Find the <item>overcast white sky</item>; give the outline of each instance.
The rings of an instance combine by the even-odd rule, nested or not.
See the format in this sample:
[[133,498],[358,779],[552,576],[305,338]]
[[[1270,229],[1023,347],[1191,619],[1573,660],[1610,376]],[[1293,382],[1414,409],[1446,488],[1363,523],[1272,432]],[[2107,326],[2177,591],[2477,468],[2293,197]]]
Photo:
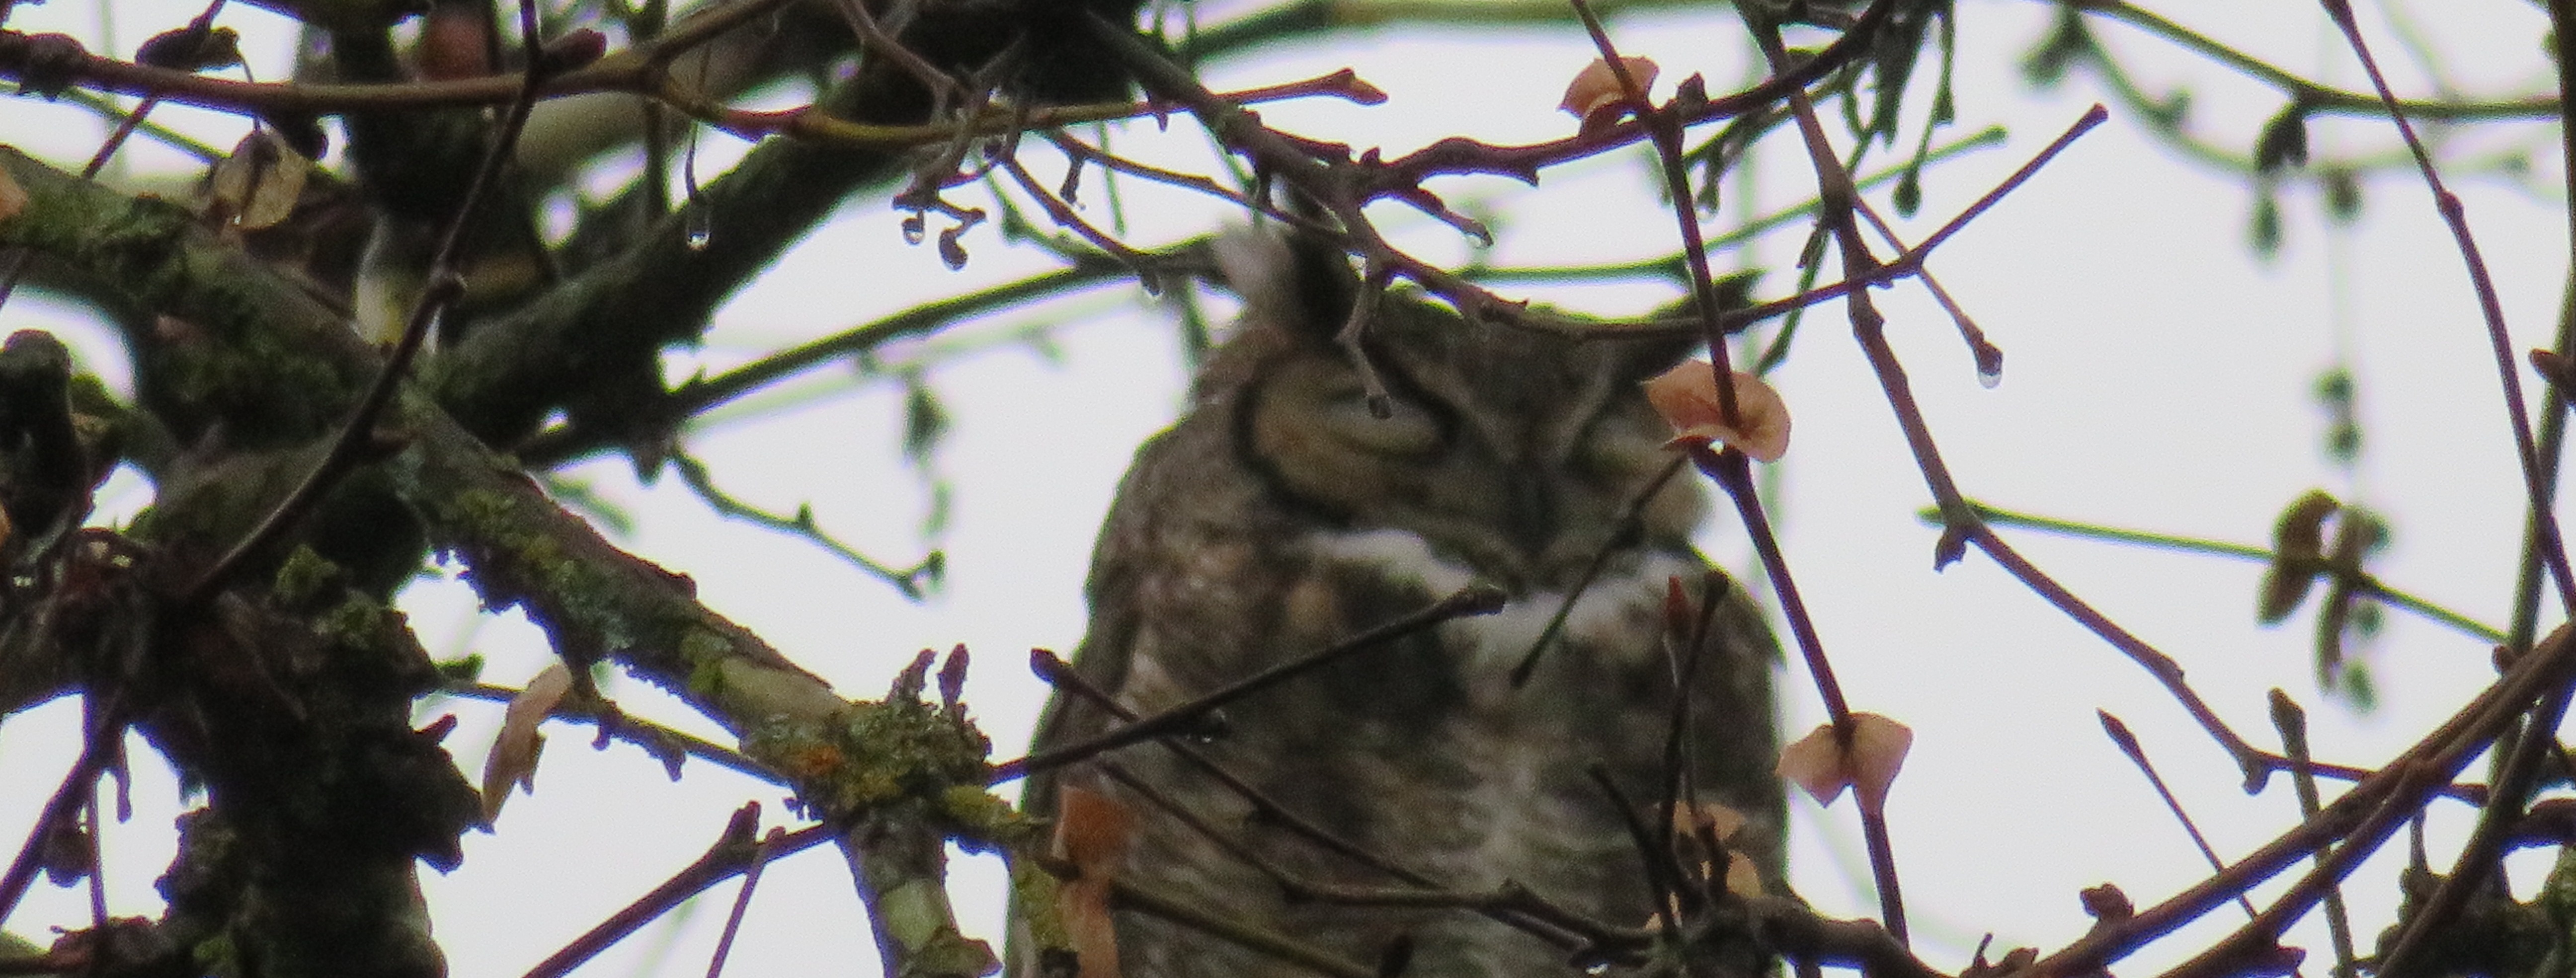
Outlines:
[[[2269,262],[2250,257],[2243,183],[2173,157],[2117,116],[1942,251],[1933,270],[2010,357],[2001,387],[1982,389],[1948,321],[1910,284],[1879,293],[1919,399],[1966,490],[1996,506],[2260,544],[2279,509],[2316,485],[2387,512],[2395,542],[2372,566],[2384,580],[2494,624],[2506,618],[2522,510],[2492,362],[2457,256],[2412,176],[2372,178],[2359,224],[2329,230],[2309,190],[2285,191],[2286,246]],[[1919,942],[1933,964],[1955,969],[1981,934],[2053,948],[2085,930],[2076,890],[2111,880],[2144,907],[2205,874],[2188,841],[2099,732],[2093,710],[2109,709],[2135,729],[2224,855],[2245,852],[2296,821],[2287,783],[2248,799],[2231,765],[2144,673],[1976,556],[1935,575],[1923,487],[1836,307],[1823,308],[1776,379],[1798,421],[1777,511],[1791,563],[1854,705],[1912,724],[1918,740],[1890,804],[1894,839]],[[958,485],[946,591],[915,605],[807,545],[713,516],[671,478],[643,488],[620,461],[574,470],[644,517],[633,548],[697,578],[702,596],[856,696],[874,696],[915,649],[965,643],[978,655],[968,697],[1003,757],[1016,755],[1045,691],[1020,666],[1032,645],[1070,651],[1083,631],[1080,583],[1094,529],[1131,448],[1178,410],[1182,387],[1174,330],[1131,289],[1108,289],[999,317],[966,333],[989,337],[1048,323],[1055,358],[1007,344],[931,371],[957,422],[938,464]],[[427,883],[456,975],[514,974],[698,854],[744,799],[783,819],[778,790],[700,766],[676,786],[635,748],[589,752],[583,731],[557,735],[533,797],[514,800],[495,835],[470,837],[466,866]],[[2259,565],[2006,532],[2029,557],[2175,659],[2238,732],[2271,744],[2263,692],[2278,685],[2309,705],[2320,757],[2363,764],[2388,758],[2490,677],[2483,645],[2398,613],[2370,654],[2384,704],[2367,716],[2321,700],[2309,673],[2309,616],[2266,630],[2251,621]],[[1452,30],[1265,56],[1215,72],[1218,87],[1274,83],[1350,65],[1393,96],[1386,106],[1279,105],[1263,115],[1303,134],[1400,152],[1447,133],[1507,142],[1554,138],[1572,127],[1554,108],[1565,81],[1593,56],[1578,32]],[[706,427],[690,444],[737,494],[780,510],[808,501],[825,527],[890,562],[917,557],[924,490],[899,464],[900,391],[833,383],[820,395]],[[963,273],[900,241],[895,214],[857,204],[724,310],[705,349],[678,362],[720,366],[976,283],[1003,282],[1038,265],[980,229]],[[1901,226],[1918,239],[2101,99],[2086,75],[2035,94],[2013,67],[2052,15],[2040,2],[1963,2],[1956,134],[2006,124],[2010,142],[1929,173],[1922,216]],[[1498,261],[1524,263],[1662,254],[1673,237],[1632,153],[1550,172],[1535,196],[1493,180],[1435,184],[1454,201],[1482,198],[1510,217]],[[873,952],[839,860],[820,851],[771,867],[735,953],[737,975],[865,971]],[[2546,342],[2566,268],[2559,196],[2488,178],[2460,181],[2521,348]],[[2492,0],[2422,14],[2451,82],[2479,94],[2543,89],[2542,16],[2527,3]],[[2157,9],[2299,73],[2348,85],[2359,76],[2313,4],[2187,1]],[[2194,128],[2245,148],[2282,99],[2122,27],[2102,27],[2157,91],[2191,87]],[[522,620],[476,618],[470,596],[454,583],[416,586],[406,601],[434,653],[485,652],[496,682],[534,674],[546,653]],[[2,839],[16,841],[72,753],[73,704],[58,703],[0,726]],[[1798,800],[1795,866],[1803,894],[1833,913],[1874,916],[1849,802],[1825,811]],[[1721,90],[1744,77],[1742,45],[1728,23],[1634,17],[1612,24],[1622,48],[1662,62],[1665,84],[1697,70]],[[169,858],[170,783],[147,772],[135,822],[112,828],[111,903],[123,913],[157,912],[149,882]],[[702,973],[731,887],[690,916],[629,941],[583,974]],[[2368,443],[2358,479],[2326,464],[2310,381],[2340,354],[2357,374]],[[69,110],[0,101],[0,136],[76,165],[99,130]],[[1166,241],[1216,225],[1223,211],[1158,188],[1126,187],[1135,237]],[[8,924],[22,936],[87,921],[84,896],[42,887]],[[2557,186],[2554,131],[2523,125],[2452,149],[2533,148],[2532,185]],[[440,703],[464,722],[447,744],[474,771],[499,719],[495,705]],[[98,6],[61,3],[19,9],[10,26],[97,34]],[[2319,124],[2319,159],[2387,151],[2383,124]],[[2239,919],[2217,914],[2122,966],[2125,974],[2171,964]],[[2394,892],[2386,858],[2351,893],[2364,942],[2385,923]],[[959,866],[961,908],[989,932],[1000,913],[990,865]],[[0,329],[63,328],[79,314],[24,294],[0,312]],[[1756,194],[1785,201],[1807,178],[1794,151],[1766,157]],[[1121,129],[1119,150],[1187,155],[1204,143],[1178,122],[1171,136]],[[115,3],[122,49],[187,12]],[[1467,246],[1427,222],[1407,221],[1402,241],[1430,258],[1464,260]],[[1798,732],[1821,718],[1806,676],[1783,673],[1784,724]],[[1703,543],[1731,567],[1748,566],[1741,529],[1716,519]],[[2376,16],[2374,39],[2409,93],[2428,88]],[[1643,309],[1657,294],[1555,294],[1602,309]],[[225,18],[273,46],[274,16],[237,6]],[[632,682],[615,688],[630,709],[685,723]],[[166,114],[225,145],[239,133],[226,120]],[[76,343],[93,369],[122,377],[112,344]],[[1795,237],[1765,242],[1761,261],[1784,266]],[[2437,808],[2436,841],[2464,825],[2460,810]],[[2314,925],[2294,937],[2323,953]],[[739,150],[712,136],[711,159]]]

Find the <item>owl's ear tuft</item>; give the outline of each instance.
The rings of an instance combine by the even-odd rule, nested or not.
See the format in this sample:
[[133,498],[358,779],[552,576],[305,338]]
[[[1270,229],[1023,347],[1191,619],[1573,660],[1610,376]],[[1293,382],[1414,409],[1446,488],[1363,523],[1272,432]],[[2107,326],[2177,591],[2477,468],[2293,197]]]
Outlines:
[[1245,228],[1222,233],[1213,244],[1214,257],[1225,284],[1243,300],[1245,324],[1280,329],[1307,339],[1329,340],[1347,319],[1360,285],[1344,253],[1308,235],[1288,233],[1275,228]]

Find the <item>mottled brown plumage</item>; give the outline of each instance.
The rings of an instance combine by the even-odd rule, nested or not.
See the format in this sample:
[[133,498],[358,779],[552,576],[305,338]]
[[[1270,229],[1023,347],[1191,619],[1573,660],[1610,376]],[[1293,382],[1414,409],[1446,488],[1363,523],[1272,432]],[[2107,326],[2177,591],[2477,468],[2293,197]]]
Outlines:
[[[1378,307],[1368,349],[1397,403],[1393,419],[1371,417],[1352,363],[1332,342],[1355,288],[1340,255],[1291,253],[1276,240],[1245,236],[1229,242],[1228,275],[1246,298],[1245,320],[1200,377],[1189,414],[1139,451],[1097,545],[1089,588],[1094,616],[1074,668],[1138,712],[1163,709],[1418,608],[1476,579],[1511,593],[1506,610],[1377,648],[1222,710],[1222,728],[1196,746],[1307,819],[1460,891],[1486,891],[1508,880],[1611,924],[1636,927],[1651,914],[1646,879],[1620,813],[1585,773],[1598,760],[1640,805],[1657,800],[1675,679],[1658,631],[1668,577],[1697,583],[1707,566],[1686,541],[1703,508],[1692,478],[1677,479],[1645,508],[1642,531],[1620,534],[1615,517],[1667,462],[1663,430],[1636,385],[1686,352],[1680,344],[1590,342],[1465,322],[1441,307],[1393,296]],[[1259,872],[1084,764],[1030,782],[1032,809],[1048,812],[1058,786],[1075,782],[1120,798],[1138,819],[1124,878],[1365,963],[1401,933],[1415,942],[1409,976],[1574,975],[1561,947],[1467,912],[1291,903]],[[1770,685],[1775,646],[1752,606],[1730,587],[1692,694],[1696,795],[1747,813],[1774,879],[1779,806]],[[1162,747],[1149,743],[1110,755],[1161,792],[1307,881],[1345,885],[1399,885],[1247,814],[1250,805]],[[1138,912],[1119,916],[1120,961],[1128,978],[1311,973]],[[1526,688],[1512,689],[1508,673],[1604,544],[1611,559]],[[1039,731],[1039,748],[1077,743],[1116,725],[1100,710],[1059,697]]]

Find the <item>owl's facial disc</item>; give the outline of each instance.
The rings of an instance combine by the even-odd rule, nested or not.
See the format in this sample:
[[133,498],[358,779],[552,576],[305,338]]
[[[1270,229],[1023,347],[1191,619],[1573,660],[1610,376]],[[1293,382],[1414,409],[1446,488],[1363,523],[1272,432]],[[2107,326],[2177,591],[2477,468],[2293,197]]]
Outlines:
[[[1603,547],[1641,540],[1666,549],[1679,548],[1698,516],[1696,493],[1681,479],[1644,508],[1641,530],[1624,530],[1618,517],[1667,464],[1659,425],[1635,389],[1590,347],[1568,344],[1563,356],[1536,360],[1547,369],[1530,372],[1527,351],[1467,350],[1460,345],[1484,338],[1515,342],[1451,320],[1445,324],[1448,344],[1427,349],[1417,342],[1389,351],[1377,365],[1390,390],[1392,417],[1374,417],[1358,374],[1338,351],[1312,351],[1288,358],[1270,370],[1248,403],[1244,444],[1280,492],[1362,531],[1397,530],[1413,534],[1444,558],[1516,591],[1568,588]],[[1522,370],[1498,370],[1506,359],[1523,364]]]

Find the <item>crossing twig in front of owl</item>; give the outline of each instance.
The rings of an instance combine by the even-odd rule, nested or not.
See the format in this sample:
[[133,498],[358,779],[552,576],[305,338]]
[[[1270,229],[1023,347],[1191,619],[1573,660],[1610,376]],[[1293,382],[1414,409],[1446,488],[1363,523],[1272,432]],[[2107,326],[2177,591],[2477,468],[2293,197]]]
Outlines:
[[1507,597],[1499,588],[1474,583],[1426,607],[1355,635],[1301,658],[1276,665],[1190,701],[1149,716],[1085,742],[1033,754],[994,767],[988,783],[999,783],[1147,740],[1178,733],[1204,720],[1215,709],[1360,652],[1457,618],[1494,613],[1502,608]]
[[[1704,314],[1670,324],[1605,326],[1561,320],[1492,294],[1464,278],[1407,255],[1383,241],[1358,206],[1381,197],[1394,197],[1454,225],[1463,220],[1420,189],[1420,180],[1439,175],[1485,173],[1532,179],[1541,168],[1592,155],[1647,135],[1641,123],[1622,123],[1595,134],[1528,146],[1496,146],[1465,139],[1447,139],[1398,160],[1350,159],[1346,149],[1320,153],[1314,144],[1265,128],[1253,115],[1207,89],[1158,53],[1095,18],[1093,25],[1105,48],[1125,60],[1152,92],[1190,108],[1223,144],[1323,205],[1340,223],[1340,242],[1387,277],[1410,279],[1473,318],[1581,335],[1641,335],[1669,330],[1709,331]],[[1669,117],[1675,126],[1724,118],[1770,103],[1844,64],[1866,46],[1867,37],[1897,4],[1884,0],[1872,5],[1835,44],[1745,91],[1697,103]],[[2030,167],[1899,259],[1851,272],[1845,280],[1788,298],[1717,316],[1716,330],[1729,333],[1766,318],[1915,274],[1928,253],[2028,173]],[[2039,154],[2041,163],[2063,146],[2063,140]]]
[[[1852,713],[1786,561],[1752,479],[1749,458],[1733,447],[1719,453],[1702,444],[1688,448],[1692,463],[1722,487],[1734,505],[1757,554],[1832,725],[1847,751]],[[1908,940],[1898,883],[1882,814],[1863,804],[1861,819],[1886,926],[1901,944]]]
[[1645,880],[1656,918],[1665,933],[1680,933],[1675,907],[1676,900],[1697,897],[1686,892],[1680,881],[1681,872],[1668,832],[1651,829],[1638,817],[1636,804],[1620,788],[1606,765],[1597,760],[1587,766],[1586,772],[1625,823],[1645,870]]
[[1335,978],[1387,978],[1375,969],[1327,955],[1292,937],[1221,916],[1200,905],[1168,896],[1123,878],[1112,881],[1112,896],[1116,905],[1150,914],[1241,946],[1300,965]]
[[[1588,941],[1593,948],[1613,948],[1641,936],[1593,921],[1522,888],[1507,887],[1492,894],[1460,894],[1445,890],[1437,880],[1357,845],[1313,823],[1223,767],[1194,746],[1175,738],[1157,740],[1253,806],[1249,817],[1283,828],[1340,857],[1419,888],[1407,891],[1416,905],[1445,898],[1449,901],[1435,904],[1483,912],[1503,923],[1531,929],[1531,933],[1571,948]],[[1344,902],[1396,903],[1395,891],[1332,887],[1294,878],[1233,841],[1105,757],[1094,761],[1102,770],[1289,889],[1321,899],[1346,898]],[[1056,689],[1074,696],[1131,724],[1138,714],[1093,685],[1048,650],[1034,649],[1031,656],[1032,671]],[[1559,939],[1560,933],[1578,938],[1570,942]]]
[[[1570,4],[1650,137],[1678,229],[1695,312],[1701,322],[1703,341],[1715,374],[1719,417],[1728,427],[1741,429],[1742,419],[1726,337],[1727,333],[1698,219],[1698,210],[1686,202],[1695,200],[1688,185],[1688,169],[1681,146],[1682,127],[1671,114],[1657,107],[1634,77],[1587,0],[1570,0]],[[1774,62],[1775,72],[1787,66]],[[1677,95],[1676,104],[1686,100]]]
[[1677,455],[1654,477],[1624,504],[1610,531],[1599,544],[1574,584],[1561,599],[1557,609],[1510,673],[1510,685],[1516,689],[1525,686],[1542,654],[1560,635],[1576,604],[1597,580],[1618,548],[1618,541],[1627,534],[1636,532],[1646,505],[1659,495],[1684,466],[1686,459]]
[[[1177,738],[1163,738],[1158,741],[1253,806],[1252,817],[1269,821],[1350,862],[1417,886],[1434,887],[1440,885],[1428,876],[1353,843],[1303,817],[1205,755],[1204,751]],[[1032,671],[1057,690],[1073,695],[1129,723],[1135,722],[1138,714],[1091,684],[1051,652],[1037,648],[1032,651]]]
[[[1699,588],[1700,596],[1685,635],[1676,635],[1673,603],[1687,603],[1690,597],[1677,578],[1669,582],[1666,626],[1663,636],[1667,656],[1672,657],[1675,695],[1663,746],[1663,792],[1658,811],[1658,825],[1664,833],[1680,833],[1682,802],[1698,796],[1698,786],[1693,782],[1691,756],[1691,697],[1681,694],[1698,680],[1699,668],[1711,643],[1718,608],[1733,580],[1723,572],[1712,568],[1703,574]],[[1705,832],[1700,843],[1705,854],[1725,851],[1712,832]],[[1717,887],[1725,886],[1725,867],[1715,867]],[[1684,872],[1695,870],[1691,860],[1675,859]],[[1676,640],[1683,646],[1678,656],[1673,655]]]
[[1257,869],[1291,899],[1359,906],[1393,906],[1443,908],[1472,912],[1544,940],[1578,956],[1614,959],[1634,956],[1649,940],[1644,931],[1618,928],[1574,912],[1508,879],[1491,892],[1471,893],[1447,889],[1427,879],[1411,880],[1411,888],[1368,887],[1316,882],[1296,876],[1110,759],[1093,760],[1102,772],[1232,856]]

